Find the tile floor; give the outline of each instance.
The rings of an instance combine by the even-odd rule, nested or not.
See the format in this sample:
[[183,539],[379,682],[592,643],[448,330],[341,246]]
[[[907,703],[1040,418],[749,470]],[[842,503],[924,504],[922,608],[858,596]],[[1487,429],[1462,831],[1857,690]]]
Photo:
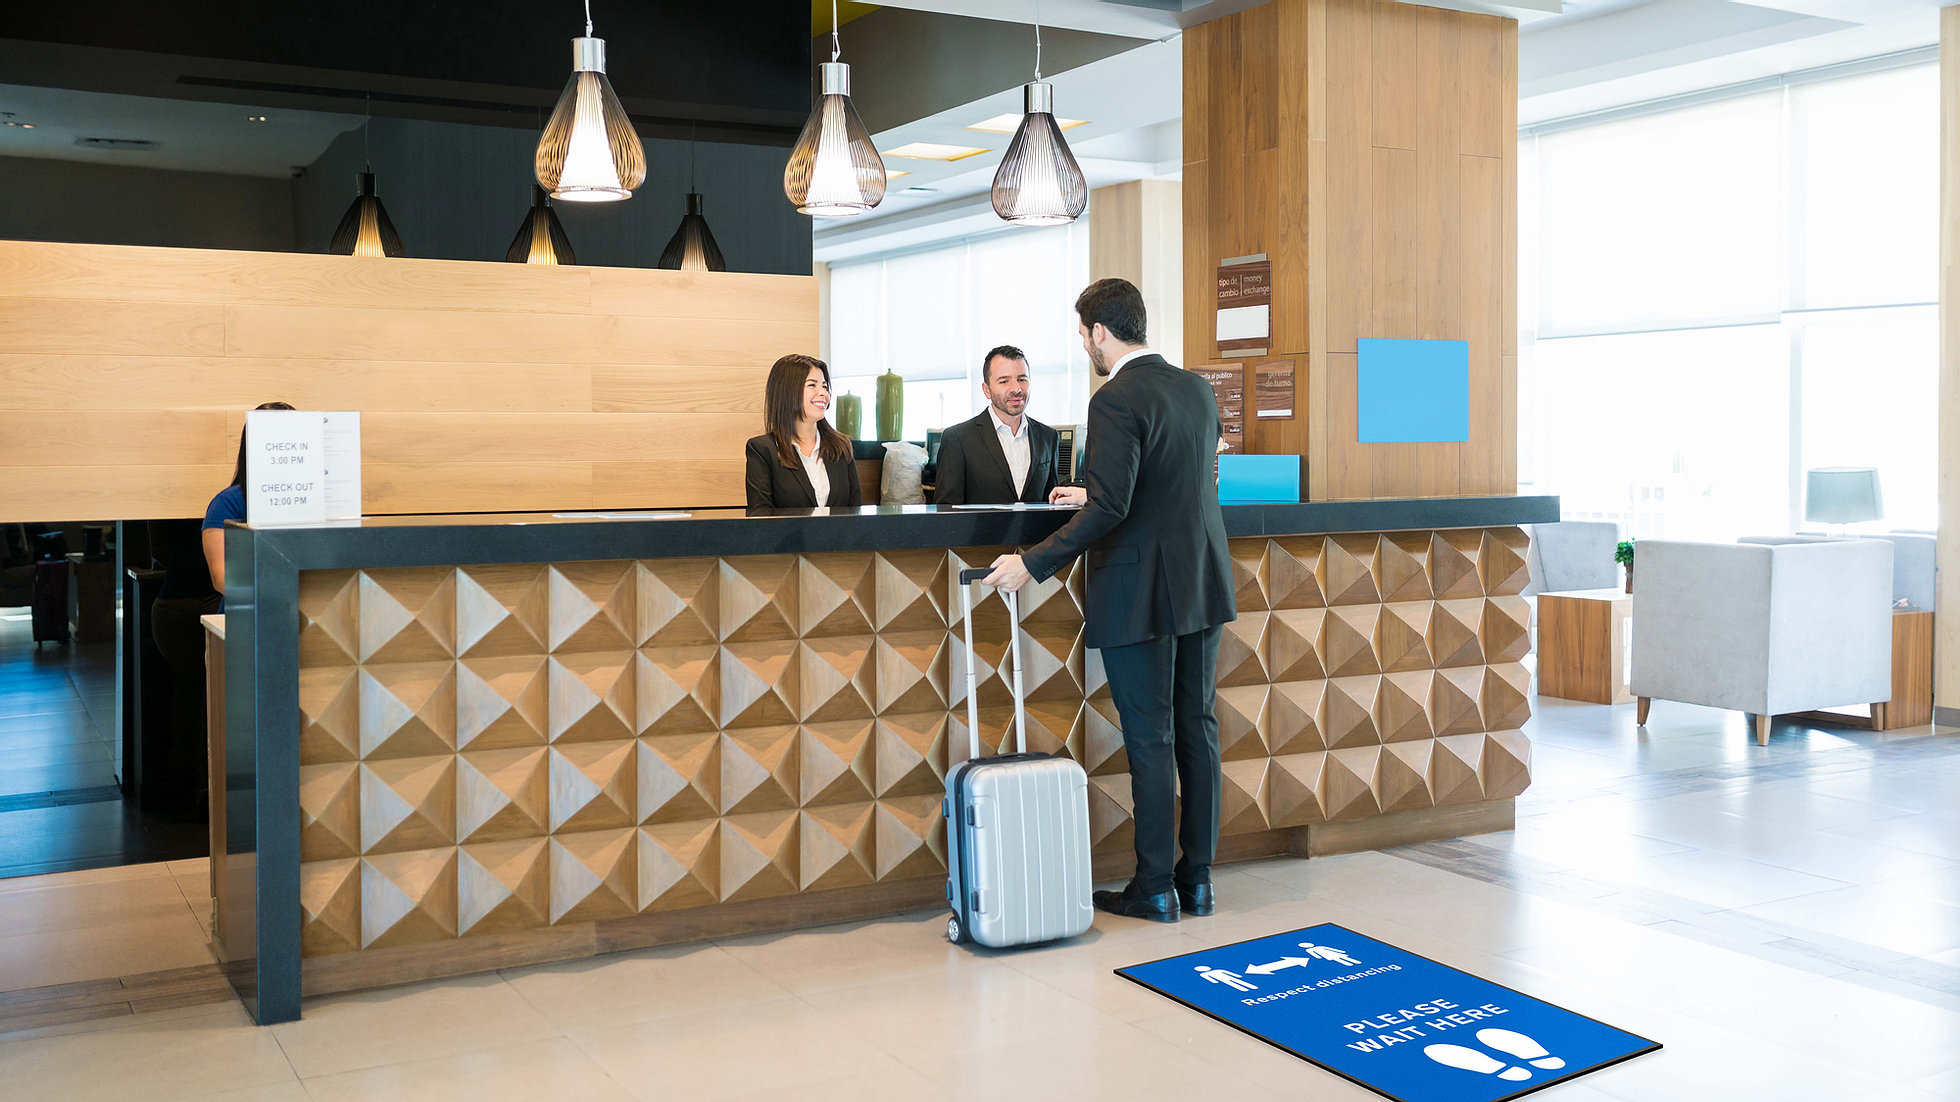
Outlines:
[[[1557,1101],[1751,1099],[1901,1102],[1960,1098],[1960,737],[1919,730],[1885,734],[1779,726],[1769,748],[1755,747],[1739,716],[1658,703],[1647,731],[1636,730],[1631,709],[1541,702],[1533,724],[1536,784],[1520,801],[1515,831],[1314,861],[1273,860],[1219,870],[1220,915],[1168,927],[1109,918],[1071,944],[1006,954],[948,947],[938,913],[683,946],[308,1001],[304,1021],[257,1030],[236,1004],[184,1008],[0,1035],[0,1082],[17,1098],[337,1102],[356,1099],[825,1100],[1189,1098],[1362,1100],[1375,1096],[1111,975],[1113,967],[1330,920],[1662,1041],[1666,1050],[1546,1091]],[[80,931],[80,956],[133,940],[191,944],[202,874],[196,862],[0,885],[0,927],[27,941]]]

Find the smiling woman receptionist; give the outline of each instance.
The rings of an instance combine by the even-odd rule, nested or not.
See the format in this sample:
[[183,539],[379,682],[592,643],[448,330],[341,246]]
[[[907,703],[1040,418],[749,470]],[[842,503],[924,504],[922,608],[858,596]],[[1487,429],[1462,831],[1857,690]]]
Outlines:
[[830,403],[830,378],[826,363],[813,357],[792,353],[775,362],[767,380],[765,398],[765,433],[746,441],[746,500],[749,508],[858,507],[863,501],[851,442],[824,420]]

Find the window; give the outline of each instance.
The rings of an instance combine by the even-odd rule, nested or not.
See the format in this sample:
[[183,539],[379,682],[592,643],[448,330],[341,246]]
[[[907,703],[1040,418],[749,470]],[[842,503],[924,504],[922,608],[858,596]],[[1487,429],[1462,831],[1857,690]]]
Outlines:
[[970,418],[982,410],[980,357],[991,347],[1008,343],[1022,348],[1030,358],[1030,415],[1049,424],[1079,423],[1085,417],[1089,378],[1072,308],[1075,294],[1087,283],[1087,226],[1075,224],[1047,229],[1013,229],[925,251],[833,266],[830,286],[831,366],[835,391],[863,396],[862,438],[874,437],[876,378],[889,369],[905,378],[904,439],[922,441],[930,428],[942,428]]
[[1804,470],[1819,466],[1866,465],[1879,467],[1886,514],[1872,529],[1931,528],[1936,522],[1938,65],[1917,64],[1825,80],[1788,79],[1777,89],[1600,123],[1525,134],[1520,147],[1520,474],[1524,489],[1560,494],[1567,518],[1617,520],[1629,535],[1721,540],[1813,527],[1802,522]]

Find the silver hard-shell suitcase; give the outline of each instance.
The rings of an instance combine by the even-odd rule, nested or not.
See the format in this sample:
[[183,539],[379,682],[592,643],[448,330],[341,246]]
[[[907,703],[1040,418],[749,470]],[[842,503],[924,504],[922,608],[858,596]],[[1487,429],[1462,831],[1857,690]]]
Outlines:
[[1007,591],[1017,753],[980,758],[975,650],[973,644],[971,584],[987,576],[987,569],[961,571],[960,580],[965,626],[969,759],[948,770],[943,811],[947,821],[948,901],[952,909],[946,936],[955,943],[971,941],[993,948],[1030,945],[1076,936],[1090,928],[1093,916],[1086,775],[1080,765],[1065,756],[1027,753],[1017,594]]

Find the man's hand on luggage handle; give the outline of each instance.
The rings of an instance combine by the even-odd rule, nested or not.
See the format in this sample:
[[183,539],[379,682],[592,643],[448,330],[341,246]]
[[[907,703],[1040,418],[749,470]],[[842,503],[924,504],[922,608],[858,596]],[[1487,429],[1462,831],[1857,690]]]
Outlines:
[[1049,501],[1054,505],[1062,505],[1081,506],[1086,504],[1087,498],[1087,489],[1080,487],[1064,486],[1055,488],[1051,493]]
[[992,565],[992,572],[984,579],[982,583],[1016,593],[1032,579],[1019,554],[1009,554],[998,557]]

